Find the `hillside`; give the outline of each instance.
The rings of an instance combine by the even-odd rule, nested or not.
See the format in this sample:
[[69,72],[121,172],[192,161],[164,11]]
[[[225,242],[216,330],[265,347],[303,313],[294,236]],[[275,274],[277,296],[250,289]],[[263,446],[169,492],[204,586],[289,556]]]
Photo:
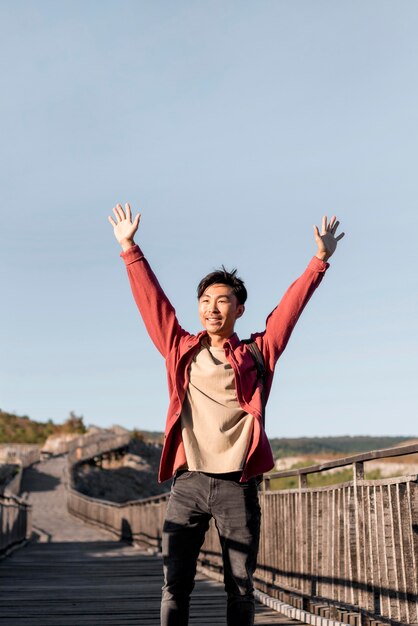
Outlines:
[[[383,448],[390,447],[407,442],[412,437],[400,436],[342,436],[338,437],[312,437],[290,438],[275,438],[269,439],[276,459],[291,456],[324,454],[341,456]],[[20,416],[0,410],[0,443],[16,443],[43,444],[49,435],[53,434],[72,433],[83,434],[86,430],[82,416],[77,416],[72,411],[64,424],[55,424],[50,420],[46,422],[38,422],[31,419],[27,416]],[[163,442],[163,433],[158,431],[150,431],[134,429],[131,436],[135,439],[159,444]]]
[[400,436],[342,436],[338,437],[323,437],[281,438],[274,438],[269,440],[271,444],[275,458],[280,458],[291,456],[323,454],[343,456],[380,449],[387,448],[406,443],[412,437]]
[[0,410],[0,445],[5,443],[22,444],[43,444],[48,437],[53,434],[72,433],[77,433],[82,434],[86,431],[82,417],[77,416],[71,411],[65,423],[60,425],[54,424],[51,419],[47,422],[38,422],[31,419],[27,416],[20,416]]
[[[313,455],[322,454],[334,456],[343,456],[401,445],[414,438],[410,436],[350,436],[327,437],[276,438],[271,438],[270,443],[272,447],[275,458],[280,458],[294,456]],[[163,432],[133,431],[140,440],[162,443],[163,439]]]

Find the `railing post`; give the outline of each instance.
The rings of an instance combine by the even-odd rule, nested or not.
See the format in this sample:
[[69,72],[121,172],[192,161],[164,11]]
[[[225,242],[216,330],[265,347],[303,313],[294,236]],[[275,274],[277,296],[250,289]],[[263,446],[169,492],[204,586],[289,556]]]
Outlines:
[[299,489],[307,488],[308,486],[308,479],[307,474],[299,474],[298,480],[299,478]]
[[353,463],[353,478],[355,486],[357,487],[357,481],[360,480],[364,480],[364,463],[362,462],[357,462]]
[[32,534],[32,527],[33,529],[32,522],[32,506],[28,504],[26,504],[26,539],[28,540],[31,538]]
[[[297,562],[298,573],[302,578],[302,580],[306,580],[310,573],[306,551],[307,539],[307,528],[308,524],[303,512],[304,510],[304,501],[307,497],[307,493],[302,493],[302,490],[308,487],[308,478],[306,474],[299,474],[298,479],[299,487],[299,491],[296,497],[296,519],[295,521],[297,526],[296,533],[297,540],[296,553],[298,555]],[[301,589],[306,592],[306,582],[301,582]],[[306,604],[302,598],[302,603],[307,609],[307,602]]]
[[364,541],[364,515],[362,497],[362,488],[358,481],[364,480],[364,462],[353,462],[353,490],[355,514],[356,563],[356,575],[358,587],[359,626],[362,626],[364,620],[363,619],[362,611],[365,607],[365,594],[362,589],[364,580],[364,571],[363,562],[365,548]]

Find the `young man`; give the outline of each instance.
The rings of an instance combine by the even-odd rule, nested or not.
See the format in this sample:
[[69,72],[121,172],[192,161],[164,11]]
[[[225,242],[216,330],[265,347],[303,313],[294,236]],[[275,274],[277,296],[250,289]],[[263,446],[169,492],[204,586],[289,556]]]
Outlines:
[[264,406],[270,391],[276,362],[285,348],[295,325],[307,302],[320,283],[328,266],[327,260],[334,252],[344,233],[335,236],[339,224],[334,215],[329,222],[323,217],[321,234],[314,225],[317,251],[304,273],[290,287],[278,305],[267,319],[265,330],[251,336],[252,345],[239,339],[234,330],[236,320],[244,313],[247,294],[243,281],[223,268],[206,276],[198,285],[198,310],[204,330],[196,335],[190,334],[179,325],[174,309],[161,288],[141,250],[133,240],[141,219],[139,213],[133,221],[129,203],[124,208],[119,204],[113,209],[114,217],[109,217],[116,239],[120,243],[134,297],[152,340],[166,360],[170,398],[159,476],[160,482],[174,477],[163,530],[164,583],[161,610],[161,626],[187,626],[190,596],[194,585],[197,558],[212,516],[219,534],[223,557],[225,589],[227,593],[227,626],[251,626],[254,622],[253,574],[256,566],[260,526],[257,477],[275,466],[263,422]]

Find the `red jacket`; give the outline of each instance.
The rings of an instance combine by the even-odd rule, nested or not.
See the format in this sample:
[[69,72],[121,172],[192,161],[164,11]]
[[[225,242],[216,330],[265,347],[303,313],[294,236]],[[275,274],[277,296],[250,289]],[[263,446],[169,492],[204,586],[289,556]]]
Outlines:
[[[166,360],[170,401],[167,418],[159,475],[160,482],[170,479],[176,470],[187,462],[182,440],[180,415],[188,384],[188,370],[194,355],[199,350],[201,338],[207,334],[205,330],[194,336],[181,328],[173,308],[139,247],[135,245],[121,255],[125,262],[134,297],[149,334],[155,345]],[[234,371],[238,401],[243,409],[254,417],[252,436],[242,476],[243,481],[268,471],[274,466],[272,451],[262,423],[262,406],[261,385],[250,349],[234,333],[224,344],[225,354]],[[309,299],[320,283],[329,265],[314,256],[304,273],[291,285],[278,305],[268,317],[265,331],[251,335],[263,355],[266,369],[266,383],[265,396],[267,400],[271,387],[276,362],[286,346],[295,325]]]

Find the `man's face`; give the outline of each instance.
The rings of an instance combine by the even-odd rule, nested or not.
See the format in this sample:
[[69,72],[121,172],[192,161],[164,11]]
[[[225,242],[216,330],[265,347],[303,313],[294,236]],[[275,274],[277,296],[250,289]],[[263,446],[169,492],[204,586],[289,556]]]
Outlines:
[[245,308],[244,305],[238,303],[236,296],[234,295],[232,287],[222,284],[213,284],[208,287],[199,299],[199,315],[201,323],[210,336],[225,339],[229,338],[233,334],[235,322],[243,313]]

